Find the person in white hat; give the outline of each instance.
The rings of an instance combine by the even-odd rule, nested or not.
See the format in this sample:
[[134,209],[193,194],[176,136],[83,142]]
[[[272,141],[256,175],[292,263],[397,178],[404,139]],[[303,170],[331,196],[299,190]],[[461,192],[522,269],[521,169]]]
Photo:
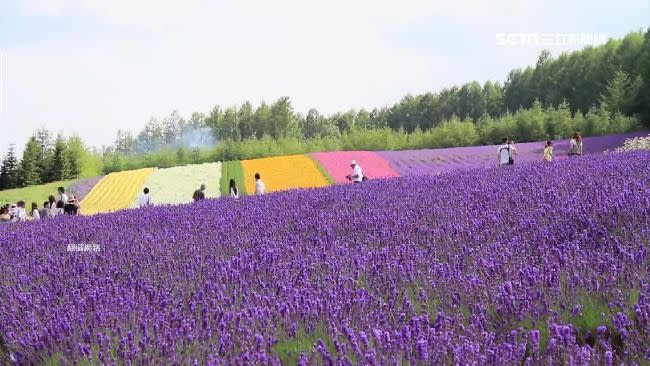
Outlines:
[[353,170],[351,174],[349,174],[346,178],[351,181],[355,183],[359,183],[363,181],[364,179],[364,175],[363,171],[359,165],[355,160],[351,160],[350,165]]

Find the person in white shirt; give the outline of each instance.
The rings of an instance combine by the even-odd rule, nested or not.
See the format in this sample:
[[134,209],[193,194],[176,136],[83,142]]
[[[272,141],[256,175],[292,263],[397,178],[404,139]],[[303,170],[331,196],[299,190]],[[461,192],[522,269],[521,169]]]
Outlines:
[[59,200],[64,202],[64,204],[68,202],[69,201],[69,197],[68,196],[65,192],[65,188],[63,187],[58,187],[58,191],[60,195],[60,199]]
[[350,165],[352,169],[352,173],[345,177],[349,180],[354,182],[355,183],[359,183],[363,181],[365,176],[364,175],[363,171],[360,166],[355,160],[351,160]]
[[22,222],[26,221],[27,217],[26,211],[25,208],[25,202],[21,200],[21,201],[17,202],[17,207],[15,207],[12,216],[13,216],[12,221],[13,222]]
[[40,218],[40,213],[38,209],[38,206],[36,202],[33,202],[32,204],[32,208],[31,215],[33,220],[39,220]]
[[236,186],[236,183],[234,179],[230,179],[229,185],[230,195],[231,198],[239,198],[238,194],[238,190]]
[[502,144],[498,146],[497,150],[497,154],[498,164],[501,167],[510,165],[511,153],[511,149],[509,144],[508,143],[508,138],[503,137],[505,138],[502,139]]
[[265,185],[263,181],[262,182],[261,177],[259,173],[256,173],[255,176],[256,183],[255,184],[255,195],[261,195],[265,194]]
[[139,198],[139,207],[141,208],[151,206],[155,205],[154,204],[150,194],[148,193],[150,192],[148,188],[146,186],[143,191],[143,193]]
[[570,158],[578,157],[583,155],[583,142],[580,134],[578,133],[574,133],[573,138],[570,140],[569,145],[569,150],[568,154]]
[[48,218],[51,218],[57,215],[57,201],[54,195],[50,195],[48,198],[49,203],[47,215]]

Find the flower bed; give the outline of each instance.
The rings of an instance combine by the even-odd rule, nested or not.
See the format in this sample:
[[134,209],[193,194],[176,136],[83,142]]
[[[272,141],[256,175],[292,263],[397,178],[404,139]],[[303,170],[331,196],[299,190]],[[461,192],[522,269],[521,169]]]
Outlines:
[[[218,197],[220,194],[221,163],[206,163],[202,164],[179,166],[170,168],[158,169],[150,175],[138,192],[141,193],[144,187],[149,188],[151,197],[155,204],[175,204],[192,202],[192,198],[193,192],[199,188],[201,184],[205,184],[206,188],[205,193],[207,197]],[[132,206],[137,208],[137,195],[135,201]]]
[[114,211],[130,207],[145,181],[156,169],[149,168],[135,170],[111,173],[101,179],[81,202],[81,214],[90,215],[97,213]]
[[342,152],[334,152],[312,153],[311,156],[318,160],[323,167],[330,175],[336,183],[344,183],[348,182],[346,176],[351,173],[350,160],[356,160],[359,164],[369,179],[374,179],[394,177],[400,176],[390,165],[387,161],[375,152],[363,151],[344,151]]
[[245,184],[246,192],[252,195],[255,191],[255,181],[254,177],[255,173],[259,172],[268,192],[299,188],[305,188],[326,187],[328,183],[314,163],[308,156],[302,155],[294,155],[248,160],[243,160],[242,164],[245,180]]

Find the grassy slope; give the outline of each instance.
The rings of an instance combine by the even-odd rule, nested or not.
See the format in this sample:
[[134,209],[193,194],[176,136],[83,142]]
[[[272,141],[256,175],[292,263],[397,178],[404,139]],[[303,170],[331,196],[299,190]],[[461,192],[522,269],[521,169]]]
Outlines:
[[222,168],[220,181],[220,185],[221,193],[222,197],[229,197],[230,194],[229,189],[229,182],[231,178],[235,179],[238,190],[240,196],[247,194],[245,189],[243,168],[240,161],[227,161],[222,163]]
[[0,204],[10,203],[14,203],[20,200],[24,200],[28,209],[31,208],[31,202],[36,202],[41,209],[42,203],[48,199],[49,195],[58,195],[57,191],[57,187],[62,186],[67,188],[79,180],[69,180],[67,181],[61,181],[40,185],[14,189],[0,191]]

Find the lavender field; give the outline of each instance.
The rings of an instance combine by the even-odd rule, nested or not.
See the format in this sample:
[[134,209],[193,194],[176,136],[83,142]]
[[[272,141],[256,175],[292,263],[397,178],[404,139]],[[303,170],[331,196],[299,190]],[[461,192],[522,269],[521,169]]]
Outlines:
[[[0,226],[0,331],[6,347],[0,347],[0,357],[15,363],[156,364],[265,365],[269,364],[458,365],[595,365],[646,364],[650,361],[650,257],[650,152],[591,155],[579,159],[498,168],[483,168],[437,176],[413,176],[311,190],[298,190],[236,200],[207,200],[191,205],[148,208],[84,217],[59,217],[50,221]],[[98,243],[98,252],[67,252],[67,244]]]
[[[398,151],[382,151],[377,153],[389,162],[392,166],[401,176],[431,174],[438,174],[470,169],[480,167],[492,167],[496,165],[496,157],[497,145],[480,146]],[[638,131],[623,134],[587,137],[583,139],[585,148],[585,155],[600,154],[606,151],[612,151],[621,146],[628,139],[647,135],[647,131]],[[522,164],[541,161],[545,141],[516,144],[517,154],[514,158],[516,164]],[[563,160],[567,158],[569,140],[554,140],[554,156],[556,160]]]

